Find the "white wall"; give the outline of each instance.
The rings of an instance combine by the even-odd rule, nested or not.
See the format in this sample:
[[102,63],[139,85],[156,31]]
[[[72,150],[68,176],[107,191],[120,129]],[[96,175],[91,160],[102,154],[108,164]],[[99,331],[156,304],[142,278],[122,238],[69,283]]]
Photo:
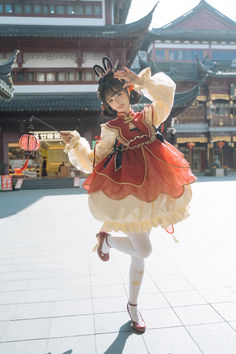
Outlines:
[[28,52],[24,53],[24,62],[23,67],[26,68],[68,68],[66,67],[72,68],[76,68],[77,66],[76,57],[76,53],[70,53],[72,52],[66,53],[26,53]]
[[[0,23],[2,24],[6,24],[29,25],[55,25],[82,26],[88,25],[89,26],[96,26],[96,25],[100,26],[105,25],[105,0],[102,0],[102,18],[73,18],[73,16],[69,17],[62,18],[54,17],[37,17],[7,16],[0,16]],[[88,1],[90,0],[85,0]]]
[[100,26],[105,25],[105,18],[73,18],[63,18],[33,17],[21,17],[0,16],[0,22],[2,25],[5,24],[26,25],[54,25],[65,26],[63,25],[72,26],[86,26],[84,25],[92,26],[96,26],[96,25]]
[[13,92],[18,93],[47,93],[45,92],[52,93],[60,93],[81,92],[96,92],[99,85],[95,84],[90,84],[88,85],[14,85],[15,91]]
[[98,64],[102,66],[102,57],[103,57],[107,54],[105,53],[100,53],[84,52],[83,55],[83,60],[82,67],[92,67],[96,64]]

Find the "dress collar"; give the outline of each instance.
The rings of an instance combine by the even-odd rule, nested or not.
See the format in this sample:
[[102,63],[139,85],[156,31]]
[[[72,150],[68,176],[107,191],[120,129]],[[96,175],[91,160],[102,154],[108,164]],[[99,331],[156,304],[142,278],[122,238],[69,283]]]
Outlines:
[[122,113],[118,113],[117,118],[122,118],[124,121],[124,123],[128,123],[132,121],[135,116],[135,114],[133,110],[130,110],[128,114],[128,115],[124,113],[120,112]]

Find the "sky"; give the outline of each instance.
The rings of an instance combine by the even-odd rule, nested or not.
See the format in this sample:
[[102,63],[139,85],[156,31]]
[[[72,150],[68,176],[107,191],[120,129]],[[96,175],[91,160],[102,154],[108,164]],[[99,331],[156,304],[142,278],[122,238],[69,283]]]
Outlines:
[[[199,4],[200,0],[160,0],[154,13],[152,22],[150,28],[158,28],[163,26],[170,22],[189,11],[193,8]],[[127,19],[127,23],[133,22],[140,19],[150,12],[153,7],[156,4],[157,0],[132,0],[131,6],[129,12]],[[207,2],[216,9],[228,17],[235,21],[236,21],[236,0],[208,0]]]

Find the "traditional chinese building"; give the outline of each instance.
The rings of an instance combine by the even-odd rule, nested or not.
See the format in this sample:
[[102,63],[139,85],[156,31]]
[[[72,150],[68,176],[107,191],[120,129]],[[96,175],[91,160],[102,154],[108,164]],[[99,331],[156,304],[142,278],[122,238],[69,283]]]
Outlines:
[[[77,130],[88,139],[92,147],[95,142],[95,136],[99,135],[101,119],[100,112],[100,103],[96,94],[97,82],[92,68],[94,64],[101,63],[102,56],[106,55],[111,58],[116,67],[120,67],[124,64],[131,66],[138,52],[147,33],[152,17],[153,10],[140,20],[129,24],[125,24],[131,1],[123,0],[102,0],[98,1],[64,0],[45,0],[41,3],[30,0],[0,0],[0,61],[4,62],[17,47],[19,51],[13,73],[14,77],[15,91],[13,100],[0,102],[0,158],[9,164],[10,173],[17,167],[21,166],[24,158],[18,144],[19,137],[24,131],[27,120],[32,114],[60,130]],[[34,128],[41,141],[41,149],[29,166],[28,176],[40,176],[40,167],[44,156],[47,160],[47,173],[49,177],[57,176],[59,164],[67,161],[67,157],[63,151],[64,147],[59,134],[50,130],[45,130],[44,126],[35,121]],[[195,98],[199,90],[197,82],[193,89],[177,95],[171,116],[176,116],[184,110]],[[141,109],[143,103],[134,108]]]
[[[0,0],[0,61],[4,63],[17,48],[19,52],[14,69],[15,94],[13,100],[0,102],[0,120],[1,130],[0,157],[14,169],[13,159],[21,163],[22,157],[17,143],[20,135],[24,130],[24,121],[32,114],[38,117],[62,130],[78,129],[92,144],[95,135],[99,134],[99,102],[96,96],[97,82],[92,69],[93,65],[101,62],[102,56],[107,55],[118,65],[131,64],[137,52],[148,29],[152,16],[152,12],[137,22],[125,25],[126,19],[131,1],[123,0],[82,1],[78,0],[46,0],[42,2],[36,2],[32,0]],[[48,175],[55,175],[62,161],[66,161],[66,157],[63,151],[63,145],[58,134],[45,131],[45,127],[35,124],[35,128],[41,137],[42,155],[47,157]]]
[[236,23],[211,6],[206,1],[202,0],[197,6],[187,13],[161,28],[151,30],[144,44],[148,54],[147,62],[141,61],[141,68],[151,64],[153,72],[162,71],[168,73],[177,84],[177,92],[188,90],[195,85],[206,75],[205,81],[197,98],[186,110],[176,117],[172,117],[168,123],[172,133],[172,140],[185,154],[195,171],[203,171],[210,167],[214,162],[216,155],[218,155],[222,165],[226,165],[230,168],[236,169],[236,44]]
[[18,53],[17,49],[12,56],[6,61],[1,64],[0,65],[0,99],[11,99],[13,96],[13,92],[14,90],[13,85],[12,76],[11,76],[14,63],[15,63],[16,57]]

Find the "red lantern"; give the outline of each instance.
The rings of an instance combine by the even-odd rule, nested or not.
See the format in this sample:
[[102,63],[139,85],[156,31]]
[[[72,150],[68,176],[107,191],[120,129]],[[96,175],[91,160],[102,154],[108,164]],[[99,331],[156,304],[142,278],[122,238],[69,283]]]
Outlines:
[[192,149],[195,145],[195,143],[193,142],[188,142],[187,145],[188,146],[191,151]]
[[20,148],[25,151],[28,155],[27,159],[25,163],[22,167],[23,168],[17,168],[15,169],[15,173],[19,175],[27,168],[29,160],[29,154],[39,149],[40,143],[39,138],[32,134],[25,134],[20,137],[19,142]]
[[20,148],[26,152],[32,152],[38,150],[40,143],[39,138],[32,134],[25,134],[21,136],[19,142]]
[[220,149],[221,151],[222,149],[225,144],[226,143],[222,141],[218,141],[217,144],[217,145]]

